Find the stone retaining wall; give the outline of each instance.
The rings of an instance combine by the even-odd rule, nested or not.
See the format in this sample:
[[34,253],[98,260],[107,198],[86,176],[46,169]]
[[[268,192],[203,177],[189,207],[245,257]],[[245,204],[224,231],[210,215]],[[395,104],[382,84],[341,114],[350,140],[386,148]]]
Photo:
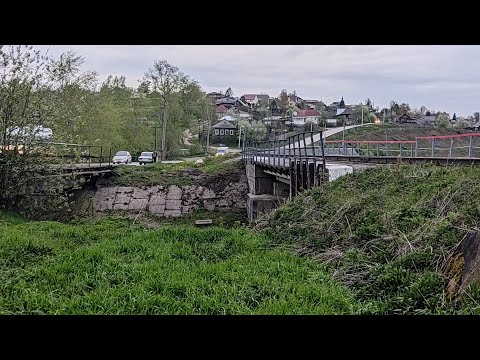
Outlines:
[[101,187],[96,191],[93,197],[93,209],[97,212],[103,212],[115,210],[122,210],[138,212],[142,210],[158,216],[179,216],[193,212],[195,210],[202,208],[212,211],[226,211],[232,209],[245,209],[248,190],[248,186],[246,176],[241,176],[240,182],[231,182],[220,192],[215,193],[214,190],[202,186],[194,185],[184,186],[180,187],[175,185],[156,186],[140,188],[136,187],[111,186]]

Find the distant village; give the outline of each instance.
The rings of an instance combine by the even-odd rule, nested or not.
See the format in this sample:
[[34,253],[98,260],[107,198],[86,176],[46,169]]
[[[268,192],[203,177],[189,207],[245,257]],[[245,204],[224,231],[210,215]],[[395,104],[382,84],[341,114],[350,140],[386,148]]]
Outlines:
[[283,89],[278,97],[272,97],[267,94],[244,94],[239,97],[234,97],[230,87],[226,92],[211,92],[206,95],[212,100],[216,110],[215,119],[210,129],[211,143],[219,143],[232,144],[236,142],[242,129],[257,127],[257,139],[282,139],[291,134],[306,131],[317,131],[330,127],[345,126],[363,123],[394,123],[407,127],[455,127],[478,130],[480,126],[480,120],[478,112],[469,118],[457,118],[455,114],[451,117],[447,113],[430,111],[423,106],[419,109],[410,109],[409,104],[398,104],[392,100],[389,108],[377,109],[371,100],[367,99],[364,104],[348,104],[343,97],[337,101],[328,104],[316,99],[303,99],[294,92],[289,94]]

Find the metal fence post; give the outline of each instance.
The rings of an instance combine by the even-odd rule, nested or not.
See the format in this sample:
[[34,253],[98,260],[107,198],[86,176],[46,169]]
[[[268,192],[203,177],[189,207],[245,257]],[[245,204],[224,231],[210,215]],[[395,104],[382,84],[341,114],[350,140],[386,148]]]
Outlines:
[[418,140],[416,137],[415,142],[415,157],[418,157]]
[[431,153],[431,157],[434,157],[435,145],[435,138],[432,139]]
[[452,137],[450,142],[449,157],[452,157],[452,150],[454,138]]
[[469,143],[469,148],[468,157],[470,158],[472,154],[472,138],[474,137],[470,136]]

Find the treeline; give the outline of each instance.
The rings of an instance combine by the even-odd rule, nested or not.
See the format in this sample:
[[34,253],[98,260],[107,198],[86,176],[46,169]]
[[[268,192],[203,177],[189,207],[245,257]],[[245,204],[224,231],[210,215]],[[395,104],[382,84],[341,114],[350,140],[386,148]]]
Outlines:
[[[176,151],[182,144],[182,133],[189,128],[198,128],[198,119],[203,118],[213,122],[213,105],[196,81],[184,74],[177,68],[165,61],[156,61],[140,80],[137,88],[128,87],[124,76],[116,77],[110,76],[101,83],[97,72],[81,70],[85,59],[75,53],[68,52],[56,57],[28,46],[0,46],[0,208],[27,209],[32,214],[39,214],[39,210],[62,209],[67,205],[62,180],[44,176],[42,168],[61,157],[63,162],[67,150],[58,156],[58,144],[52,145],[52,141],[58,143],[99,146],[92,150],[98,155],[101,146],[103,156],[108,156],[118,150],[128,150],[134,155],[147,150],[161,149],[163,159],[173,157]],[[39,143],[32,132],[41,126],[53,129],[53,140]],[[84,155],[85,148],[63,145],[75,150],[69,160],[74,162]]]
[[90,71],[82,71],[84,58],[72,52],[63,53],[59,58],[54,58],[29,46],[0,47],[0,55],[4,61],[0,65],[1,76],[0,85],[0,131],[4,141],[9,137],[9,129],[16,126],[42,126],[51,128],[54,134],[53,141],[102,146],[106,152],[123,149],[134,153],[154,150],[156,141],[159,150],[163,142],[164,157],[171,157],[182,144],[182,133],[189,128],[198,128],[198,120],[216,112],[207,109],[211,104],[198,83],[164,60],[155,62],[151,68],[147,69],[137,88],[128,87],[124,76],[110,76],[104,81],[100,83],[98,73]]

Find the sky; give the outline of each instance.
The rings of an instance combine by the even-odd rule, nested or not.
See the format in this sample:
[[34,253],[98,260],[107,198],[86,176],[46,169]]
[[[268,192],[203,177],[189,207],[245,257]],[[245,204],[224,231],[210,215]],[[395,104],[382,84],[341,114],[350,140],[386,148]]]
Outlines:
[[102,81],[109,75],[126,77],[128,86],[137,87],[140,80],[156,60],[166,60],[197,81],[206,92],[224,91],[231,86],[235,97],[248,93],[265,93],[277,97],[282,89],[293,92],[304,99],[316,99],[328,104],[344,97],[346,104],[357,104],[370,98],[377,108],[387,107],[391,100],[408,103],[411,108],[419,108],[424,104],[429,110],[443,111],[460,116],[468,116],[480,110],[480,45],[319,45],[99,45],[38,45],[34,48],[47,49],[55,56],[70,50],[86,58],[82,70],[95,70]]

